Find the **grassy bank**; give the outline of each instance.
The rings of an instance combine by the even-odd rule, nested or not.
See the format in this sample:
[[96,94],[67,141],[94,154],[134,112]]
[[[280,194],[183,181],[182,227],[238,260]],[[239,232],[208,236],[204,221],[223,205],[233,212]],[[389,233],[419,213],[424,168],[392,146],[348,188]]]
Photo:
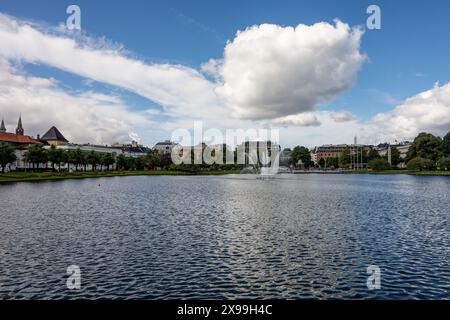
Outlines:
[[61,173],[51,172],[38,173],[26,172],[16,172],[0,174],[0,183],[10,182],[43,181],[55,180],[74,179],[96,178],[103,177],[130,176],[155,175],[157,176],[162,175],[214,175],[237,174],[241,172],[238,170],[208,171],[191,172],[181,171],[176,171],[162,170],[160,171],[121,171],[99,172],[70,172],[72,173],[65,172]]
[[353,171],[348,173],[355,174],[400,174],[419,175],[440,176],[450,176],[450,171],[426,171],[406,170],[384,170],[380,171]]
[[[163,170],[159,171],[121,171],[99,172],[65,172],[61,173],[51,172],[38,173],[28,172],[16,172],[1,174],[0,172],[0,183],[17,182],[48,181],[53,180],[76,179],[125,176],[151,176],[170,175],[177,176],[210,175],[240,174],[240,170],[204,171],[193,172],[168,170]],[[450,171],[425,171],[403,170],[384,170],[382,171],[355,171],[345,173],[347,174],[373,174],[377,175],[396,174],[423,175],[432,176],[450,176]]]

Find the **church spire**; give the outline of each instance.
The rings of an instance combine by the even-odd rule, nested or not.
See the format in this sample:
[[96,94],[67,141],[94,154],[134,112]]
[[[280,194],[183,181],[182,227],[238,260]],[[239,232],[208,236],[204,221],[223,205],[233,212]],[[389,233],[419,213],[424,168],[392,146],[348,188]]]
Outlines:
[[4,123],[4,119],[2,119],[0,127],[0,132],[6,132],[6,128]]
[[18,124],[16,130],[16,134],[19,135],[24,135],[24,129],[23,129],[21,116],[19,116],[19,119]]

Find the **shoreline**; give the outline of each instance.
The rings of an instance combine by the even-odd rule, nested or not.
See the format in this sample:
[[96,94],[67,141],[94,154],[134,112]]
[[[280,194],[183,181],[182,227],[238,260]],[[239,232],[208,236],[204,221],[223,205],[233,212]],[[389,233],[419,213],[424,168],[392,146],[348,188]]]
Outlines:
[[[0,183],[27,182],[51,181],[60,180],[83,179],[95,178],[110,177],[135,176],[199,176],[218,175],[241,174],[240,170],[217,170],[193,172],[181,171],[162,170],[160,171],[118,171],[86,172],[59,173],[55,172],[34,173],[32,172],[17,172],[0,174]],[[402,170],[384,170],[382,171],[360,171],[342,172],[339,174],[352,174],[389,175],[404,174],[408,175],[425,176],[450,176],[450,171],[424,171]],[[339,172],[322,172],[319,174],[336,174]]]
[[344,174],[362,174],[383,175],[390,175],[401,174],[410,175],[435,176],[450,176],[450,171],[442,171],[438,170],[434,171],[429,171],[407,170],[382,170],[380,171],[354,171],[346,173]]
[[94,178],[112,177],[135,176],[191,176],[214,175],[240,174],[240,170],[225,170],[221,171],[217,170],[196,172],[161,170],[162,171],[118,171],[86,172],[74,172],[70,173],[66,172],[62,173],[52,172],[39,173],[25,172],[17,172],[0,174],[0,183],[27,182],[51,181],[60,180],[85,179]]

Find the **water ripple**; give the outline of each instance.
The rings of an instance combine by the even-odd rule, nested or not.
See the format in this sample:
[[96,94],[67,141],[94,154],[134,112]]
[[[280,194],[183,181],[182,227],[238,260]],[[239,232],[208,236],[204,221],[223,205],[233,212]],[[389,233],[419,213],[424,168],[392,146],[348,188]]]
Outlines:
[[[201,177],[128,177],[0,185],[0,298],[7,299],[194,299],[268,299],[328,298],[341,299],[449,299],[450,269],[449,262],[450,244],[449,235],[450,179],[443,177],[320,175],[286,175],[270,181],[256,180],[251,176]],[[80,266],[82,273],[82,289],[75,292],[66,288],[66,267],[74,264]],[[381,290],[368,291],[366,267],[373,264],[381,267]]]

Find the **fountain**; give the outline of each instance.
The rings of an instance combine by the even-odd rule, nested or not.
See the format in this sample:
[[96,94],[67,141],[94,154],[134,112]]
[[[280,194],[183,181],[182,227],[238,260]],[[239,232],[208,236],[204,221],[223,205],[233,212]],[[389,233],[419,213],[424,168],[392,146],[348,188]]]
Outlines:
[[252,173],[258,175],[256,179],[273,179],[279,172],[279,161],[280,153],[274,150],[272,152],[270,157],[269,152],[267,148],[258,147],[258,149],[256,150],[243,151],[244,158],[246,163],[247,163],[247,167],[242,170],[241,173]]

